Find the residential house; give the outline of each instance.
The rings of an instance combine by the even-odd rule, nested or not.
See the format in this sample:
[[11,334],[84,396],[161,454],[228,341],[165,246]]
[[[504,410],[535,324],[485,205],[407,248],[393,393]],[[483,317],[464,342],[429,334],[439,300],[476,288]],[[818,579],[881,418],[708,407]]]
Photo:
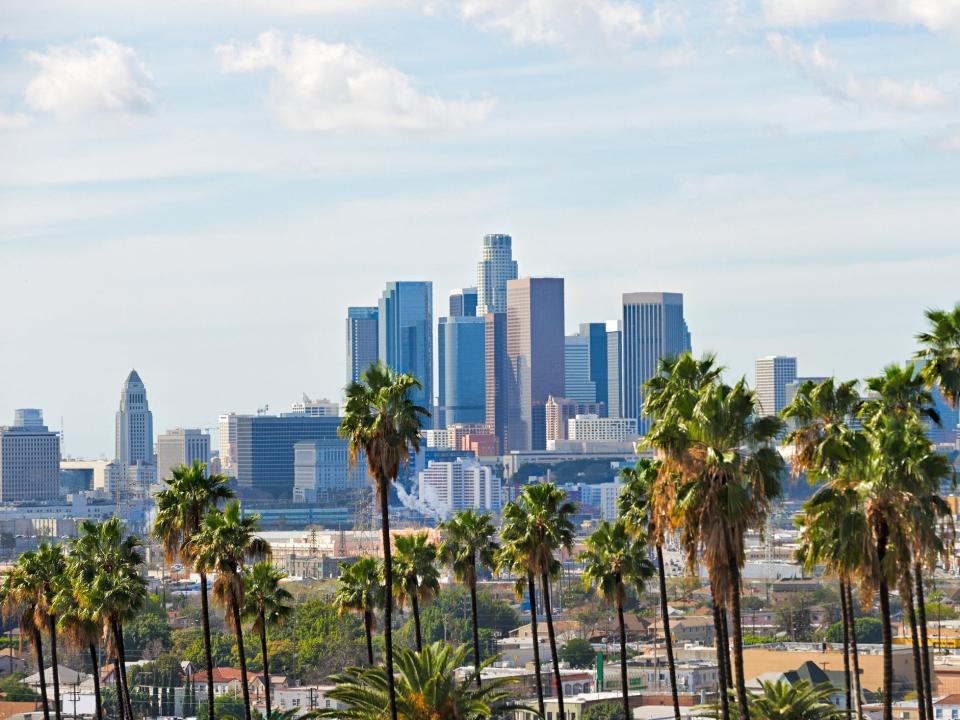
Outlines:
[[[671,635],[675,645],[696,644],[708,646],[713,644],[715,635],[714,630],[713,617],[704,615],[688,615],[672,620],[670,626]],[[658,626],[658,637],[663,637],[663,628]]]

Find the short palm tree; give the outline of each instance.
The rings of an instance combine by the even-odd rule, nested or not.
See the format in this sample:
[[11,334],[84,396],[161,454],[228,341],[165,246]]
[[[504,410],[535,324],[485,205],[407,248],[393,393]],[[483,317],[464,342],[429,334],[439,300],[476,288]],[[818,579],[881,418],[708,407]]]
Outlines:
[[267,632],[268,626],[281,626],[293,612],[292,595],[280,584],[286,575],[267,561],[261,561],[246,569],[243,576],[244,588],[244,605],[242,615],[253,624],[251,629],[259,636],[263,661],[263,668],[265,700],[265,715],[268,719],[271,715],[271,688]]
[[64,585],[53,601],[57,616],[58,632],[71,648],[87,652],[91,663],[96,713],[96,720],[103,720],[103,714],[98,647],[101,637],[100,619],[81,603],[82,589],[76,586],[71,578]]
[[[505,687],[503,678],[488,682],[482,687],[474,687],[474,676],[494,659],[488,659],[462,680],[457,679],[456,672],[464,663],[468,650],[465,645],[456,649],[438,642],[427,646],[420,652],[399,648],[396,654],[397,675],[395,683],[398,710],[403,720],[482,720],[496,716],[505,716],[513,710],[523,709],[511,700],[515,694]],[[340,720],[381,720],[389,697],[389,685],[384,667],[364,668],[353,667],[331,678],[336,686],[326,696],[346,705],[347,709],[330,709],[317,711],[316,717]]]
[[[496,531],[491,514],[479,512],[474,509],[467,509],[454,514],[450,519],[438,525],[443,537],[438,552],[441,561],[451,566],[456,580],[466,585],[470,593],[474,664],[476,668],[482,660],[479,639],[479,627],[477,607],[477,582],[478,572],[482,569],[494,569],[498,546],[495,540]],[[479,673],[476,677],[478,685],[481,681]]]
[[643,591],[646,582],[656,571],[647,556],[647,548],[645,542],[632,536],[623,520],[614,523],[602,522],[586,541],[586,549],[579,559],[584,563],[583,580],[585,588],[593,588],[602,599],[616,608],[619,628],[621,688],[624,720],[631,720],[627,671],[627,654],[624,609],[627,587],[633,586],[639,594]]
[[623,468],[620,473],[624,485],[617,499],[617,509],[633,539],[644,543],[653,542],[656,551],[661,617],[664,635],[675,720],[680,720],[680,713],[673,645],[671,634],[663,546],[663,539],[670,525],[669,514],[664,512],[664,504],[652,501],[657,487],[664,484],[660,474],[666,472],[662,462],[643,458],[632,468]]
[[[815,686],[804,679],[792,684],[784,680],[772,681],[761,681],[761,692],[748,697],[748,701],[752,716],[764,720],[841,720],[843,713],[831,703],[830,698],[835,689],[827,683]],[[719,717],[719,713],[706,713],[706,717]],[[732,716],[739,720],[739,714]]]
[[[234,493],[228,486],[228,478],[219,474],[208,475],[204,465],[196,461],[189,467],[183,466],[173,469],[171,477],[164,480],[166,488],[155,495],[156,517],[153,528],[153,535],[160,542],[167,563],[178,559],[187,567],[193,568],[194,563],[189,550],[189,542],[199,529],[204,516],[232,497]],[[208,678],[212,676],[213,670],[207,577],[205,572],[199,572],[201,615],[204,646],[204,656]],[[212,682],[207,682],[208,720],[214,720],[214,690]]]
[[37,597],[32,576],[26,570],[21,556],[17,563],[3,571],[2,582],[0,586],[0,595],[4,618],[18,616],[21,636],[29,638],[35,652],[44,720],[50,720],[49,701],[45,677],[45,667],[41,629],[44,623],[43,613],[37,607]]
[[572,520],[576,507],[566,500],[566,493],[551,483],[538,483],[525,486],[521,492],[518,504],[526,517],[524,523],[513,527],[512,532],[520,532],[519,537],[511,537],[511,542],[520,549],[526,566],[540,581],[556,686],[559,716],[564,718],[563,692],[553,620],[550,580],[560,569],[559,552],[572,550],[574,535]]
[[[242,515],[239,501],[233,500],[227,503],[223,511],[212,510],[205,515],[197,533],[191,538],[188,551],[197,568],[216,575],[212,590],[214,598],[225,608],[227,617],[231,619],[238,649],[245,720],[251,720],[251,710],[241,614],[245,604],[245,591],[242,571],[249,560],[255,561],[270,556],[269,543],[256,535],[259,528],[259,515]],[[212,684],[212,677],[208,677],[208,684]]]
[[374,666],[372,634],[376,624],[376,610],[383,606],[384,590],[382,563],[372,556],[364,556],[349,564],[341,564],[334,600],[334,605],[340,615],[353,612],[362,614],[363,619],[369,666]]
[[416,647],[418,651],[422,650],[422,639],[420,606],[436,597],[440,590],[436,546],[428,540],[428,535],[425,530],[409,535],[402,535],[395,538],[395,565],[393,593],[401,610],[410,601],[414,619]]
[[[382,365],[371,365],[362,375],[360,381],[351,383],[346,389],[345,415],[338,430],[340,436],[347,439],[351,463],[356,462],[361,452],[365,454],[369,472],[374,479],[380,507],[385,587],[393,588],[392,550],[389,523],[389,500],[391,483],[396,480],[409,455],[410,450],[419,450],[422,420],[429,417],[429,411],[415,404],[412,398],[413,391],[421,388],[420,382],[410,375],[397,373]],[[389,702],[392,720],[398,720],[394,678],[392,636],[392,592],[387,592],[384,599],[384,634],[386,673],[389,687]]]

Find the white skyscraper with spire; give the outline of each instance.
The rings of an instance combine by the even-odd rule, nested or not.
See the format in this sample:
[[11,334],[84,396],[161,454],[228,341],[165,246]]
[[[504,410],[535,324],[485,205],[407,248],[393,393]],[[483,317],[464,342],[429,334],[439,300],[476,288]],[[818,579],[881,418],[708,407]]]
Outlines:
[[153,440],[153,423],[152,414],[149,408],[145,387],[136,370],[132,370],[122,386],[119,410],[116,414],[115,436],[116,442],[116,463],[124,468],[136,463],[154,463]]
[[512,259],[512,239],[510,235],[502,234],[489,234],[483,238],[482,258],[477,267],[477,307],[476,314],[481,317],[490,312],[499,313],[506,312],[506,281],[518,278],[517,262]]

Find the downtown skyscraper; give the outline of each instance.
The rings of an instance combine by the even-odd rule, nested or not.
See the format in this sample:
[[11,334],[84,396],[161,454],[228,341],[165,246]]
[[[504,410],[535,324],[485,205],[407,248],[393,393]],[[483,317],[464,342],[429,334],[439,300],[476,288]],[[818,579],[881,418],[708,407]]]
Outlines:
[[485,318],[473,316],[454,316],[439,318],[437,336],[439,397],[435,427],[445,427],[452,424],[484,424],[485,417]]
[[154,454],[153,417],[149,407],[145,386],[136,370],[132,370],[124,382],[121,391],[120,406],[115,418],[115,444],[116,462],[124,468],[137,463],[154,463]]
[[346,323],[346,380],[347,384],[358,381],[362,373],[373,363],[377,363],[378,357],[379,332],[378,323],[378,307],[348,307]]
[[398,281],[387,283],[378,305],[378,355],[381,362],[398,372],[410,374],[422,383],[422,389],[413,392],[410,397],[416,404],[431,409],[433,405],[433,302],[432,281]]
[[683,312],[683,295],[679,293],[653,292],[623,293],[622,300],[622,383],[620,417],[637,419],[639,434],[646,434],[649,428],[649,419],[643,416],[642,409],[645,398],[644,384],[657,372],[658,362],[663,358],[691,351],[691,340]]
[[763,415],[776,415],[789,403],[788,386],[797,380],[797,358],[785,356],[766,356],[755,361],[755,391],[758,412]]
[[508,281],[518,278],[517,262],[512,258],[512,237],[505,234],[490,234],[483,237],[482,258],[477,267],[477,298],[476,315],[483,316],[489,313],[499,313],[506,312],[506,290]]

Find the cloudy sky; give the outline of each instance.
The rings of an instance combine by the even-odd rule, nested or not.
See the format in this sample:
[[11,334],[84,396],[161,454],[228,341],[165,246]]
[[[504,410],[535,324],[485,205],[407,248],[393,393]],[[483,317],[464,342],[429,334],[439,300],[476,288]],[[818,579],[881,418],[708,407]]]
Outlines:
[[49,424],[64,429],[67,454],[113,454],[113,418],[123,377],[134,366],[146,381],[157,428],[215,425],[220,411],[286,408],[302,394],[336,396],[343,382],[343,316],[347,304],[371,304],[389,279],[432,279],[439,309],[450,289],[472,283],[483,233],[511,232],[522,274],[566,277],[567,324],[616,318],[621,291],[682,290],[696,351],[714,350],[733,372],[752,374],[753,357],[775,353],[799,355],[800,373],[862,376],[911,353],[924,308],[960,301],[960,74],[960,0],[172,0],[36,0],[0,8],[0,424],[20,406],[43,407]]

